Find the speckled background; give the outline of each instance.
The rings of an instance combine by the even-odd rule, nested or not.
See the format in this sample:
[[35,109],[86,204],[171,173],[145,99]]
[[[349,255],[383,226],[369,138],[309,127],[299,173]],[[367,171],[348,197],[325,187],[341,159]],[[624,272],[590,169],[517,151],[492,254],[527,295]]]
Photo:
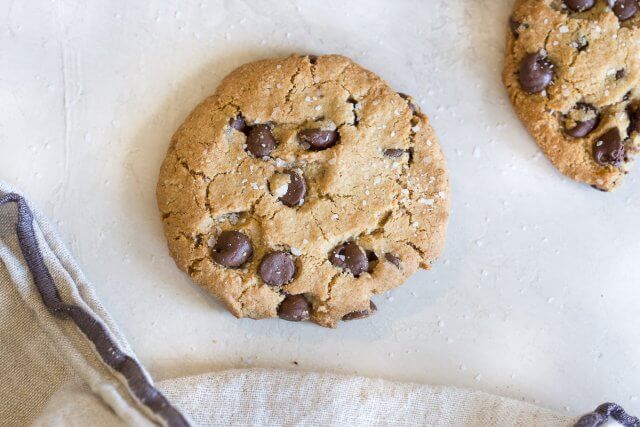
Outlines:
[[[505,32],[512,0],[484,0],[220,1],[5,1],[0,4],[0,179],[20,189],[49,216],[94,283],[96,290],[140,357],[158,379],[246,365],[350,373],[401,380],[475,388],[574,413],[587,412],[603,401],[614,400],[634,412],[640,387],[640,261],[638,175],[630,176],[619,191],[607,195],[565,179],[546,161],[514,115],[500,81]],[[199,100],[211,93],[224,75],[246,61],[292,53],[342,53],[378,73],[400,91],[413,94],[433,121],[449,161],[453,190],[453,208],[447,250],[432,272],[420,272],[403,287],[376,300],[381,311],[373,318],[343,325],[335,331],[308,324],[238,320],[180,273],[167,253],[154,195],[158,170],[173,132]]]

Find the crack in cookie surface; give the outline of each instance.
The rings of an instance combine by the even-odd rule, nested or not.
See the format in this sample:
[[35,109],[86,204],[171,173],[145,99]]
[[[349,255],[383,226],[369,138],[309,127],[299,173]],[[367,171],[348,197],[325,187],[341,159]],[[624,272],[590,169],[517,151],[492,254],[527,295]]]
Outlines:
[[[346,58],[329,54],[310,61],[309,57],[292,56],[286,59],[260,61],[242,66],[225,78],[215,94],[198,106],[173,137],[158,183],[158,200],[169,245],[176,263],[196,281],[223,301],[235,316],[256,318],[277,317],[299,320],[309,318],[320,325],[332,327],[351,313],[372,313],[370,297],[400,285],[420,267],[428,269],[443,247],[449,210],[448,179],[444,158],[429,123],[410,97],[393,92],[381,79]],[[239,233],[251,242],[251,253],[240,266],[224,266],[215,260],[235,258],[230,232]],[[252,127],[266,125],[276,144],[268,150],[247,151],[247,139]],[[314,138],[337,137],[331,145],[309,146],[300,136],[303,131]],[[332,249],[352,243],[348,258],[330,261]],[[293,184],[292,178],[303,179],[304,189],[283,199]],[[359,262],[357,270],[350,270],[349,262]]]

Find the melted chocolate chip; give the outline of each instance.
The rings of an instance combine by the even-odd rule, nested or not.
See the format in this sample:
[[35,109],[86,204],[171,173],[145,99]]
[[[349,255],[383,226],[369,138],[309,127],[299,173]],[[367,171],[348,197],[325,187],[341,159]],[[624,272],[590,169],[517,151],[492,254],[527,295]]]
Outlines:
[[[596,109],[592,104],[580,103],[575,106],[574,110],[579,112],[586,116],[593,116],[584,120],[571,120],[572,124],[572,127],[567,127],[569,120],[565,121],[565,133],[570,136],[576,138],[583,138],[593,131],[599,125],[600,117]],[[568,116],[571,117],[571,112]]]
[[290,182],[287,188],[287,192],[279,199],[282,203],[289,207],[300,206],[304,200],[304,198],[306,195],[307,189],[305,180],[303,176],[297,172],[292,170],[288,170],[284,172],[290,176]]
[[288,253],[280,251],[267,254],[262,260],[259,267],[259,273],[263,281],[270,286],[281,286],[290,282],[294,277],[296,270],[294,260]]
[[368,317],[374,314],[377,310],[377,306],[371,300],[369,309],[356,311],[347,314],[343,316],[342,320],[347,321],[361,319]]
[[616,0],[612,7],[613,12],[617,16],[620,21],[624,21],[630,19],[635,16],[638,11],[638,0]]
[[367,271],[369,263],[366,254],[359,245],[354,242],[350,242],[348,243],[339,245],[331,251],[329,258],[330,262],[335,266],[349,271],[356,277]]
[[367,257],[368,263],[368,265],[367,272],[372,273],[379,260],[378,256],[376,255],[374,251],[370,250],[366,250],[365,252]]
[[624,159],[626,152],[624,143],[622,140],[619,130],[616,128],[612,128],[596,139],[594,143],[593,154],[594,160],[599,164],[603,166],[620,166]]
[[390,253],[386,253],[385,255],[385,259],[389,262],[393,264],[395,267],[400,268],[400,258]]
[[300,321],[308,320],[310,316],[310,305],[304,295],[288,295],[282,302],[278,308],[278,316],[284,320],[297,322]]
[[627,109],[627,113],[629,118],[629,122],[628,133],[636,132],[640,133],[640,105],[630,105]]
[[230,127],[237,130],[241,132],[245,131],[246,127],[247,127],[246,122],[242,115],[240,113],[239,115],[235,117],[230,119],[229,123]]
[[626,74],[624,69],[620,69],[619,71],[618,69],[615,75],[615,79],[618,80],[622,79],[625,75]]
[[240,267],[249,260],[253,253],[252,245],[250,239],[243,233],[236,231],[223,231],[219,236],[213,249],[212,256],[213,260],[219,264],[231,268]]
[[318,57],[317,55],[310,54],[312,55],[307,55],[308,58],[310,63],[313,65],[314,65],[317,63]]
[[246,142],[247,150],[257,158],[268,157],[273,149],[276,147],[276,142],[268,125],[262,124],[251,126]]
[[575,12],[582,12],[593,8],[595,4],[595,0],[564,0],[564,4],[568,7],[567,8]]
[[393,158],[401,157],[406,151],[402,149],[385,149],[384,151],[384,155],[388,157]]
[[334,130],[306,129],[298,133],[301,142],[308,145],[311,150],[320,151],[331,147],[337,144],[340,137],[338,132]]
[[346,102],[350,104],[351,104],[351,108],[353,112],[354,122],[353,120],[353,125],[357,127],[359,123],[359,119],[357,113],[356,105],[358,104],[358,101],[354,99],[354,98],[350,96],[347,100]]
[[414,115],[418,112],[418,108],[416,106],[412,101],[412,99],[409,95],[402,93],[398,93],[398,95],[408,102],[408,106],[412,114]]
[[530,93],[539,93],[549,86],[553,78],[553,64],[539,52],[535,53],[531,53],[524,57],[521,63],[519,74],[519,80],[521,85],[524,90]]

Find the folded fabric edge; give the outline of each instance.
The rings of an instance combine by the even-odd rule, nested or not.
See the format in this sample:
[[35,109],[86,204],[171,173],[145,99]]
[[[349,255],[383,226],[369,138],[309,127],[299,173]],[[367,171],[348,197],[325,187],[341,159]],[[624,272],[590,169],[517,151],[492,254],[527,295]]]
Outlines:
[[45,306],[50,313],[64,316],[70,318],[93,345],[100,357],[101,361],[124,378],[133,398],[144,406],[157,420],[169,426],[189,426],[188,420],[152,385],[143,369],[135,359],[124,352],[113,338],[110,332],[100,319],[94,316],[88,311],[77,305],[64,303],[42,256],[34,227],[34,216],[25,199],[17,193],[8,193],[0,198],[0,205],[15,203],[18,208],[18,220],[16,226],[16,231],[20,248],[35,284]]
[[[320,384],[329,377],[332,384],[342,381],[384,385],[388,387],[413,387],[417,389],[427,389],[431,392],[459,396],[464,400],[476,399],[494,403],[494,408],[500,403],[507,404],[512,407],[519,407],[521,411],[560,421],[561,425],[580,427],[602,427],[607,426],[640,427],[640,420],[626,413],[624,409],[615,403],[606,403],[601,405],[593,411],[580,417],[576,416],[562,415],[549,409],[523,401],[475,390],[446,386],[434,386],[423,384],[392,381],[382,379],[331,373],[321,373],[310,371],[299,371],[259,368],[233,369],[175,378],[158,381],[157,385],[176,405],[181,406],[181,397],[187,395],[191,396],[194,391],[215,384],[235,384],[239,379],[243,386],[243,394],[250,394],[250,390],[246,388],[247,383],[241,380],[249,378],[254,380],[266,377],[295,377],[297,382],[302,383]],[[207,407],[207,402],[200,402],[204,410],[212,409]],[[260,381],[255,381],[260,388],[264,383]],[[459,406],[455,403],[453,411],[458,410]],[[465,402],[460,402],[462,407]]]
[[[406,382],[334,373],[330,372],[298,371],[283,369],[255,368],[246,369],[242,368],[211,372],[188,376],[164,379],[157,382],[157,387],[161,390],[179,406],[179,398],[184,395],[190,395],[186,388],[198,389],[201,385],[205,387],[213,383],[228,384],[242,377],[253,379],[253,383],[260,387],[270,388],[271,384],[261,381],[265,377],[282,377],[295,378],[297,382],[318,384],[318,388],[326,386],[328,377],[331,384],[342,383],[354,383],[386,389],[403,389],[410,388],[416,391],[427,391],[438,394],[455,395],[468,400],[481,399],[486,402],[503,403],[519,407],[523,413],[543,413],[562,421],[564,425],[572,425],[578,417],[560,414],[552,410],[524,401],[489,393],[483,391],[450,386],[424,384],[412,382]],[[247,394],[248,390],[243,387],[243,394]]]

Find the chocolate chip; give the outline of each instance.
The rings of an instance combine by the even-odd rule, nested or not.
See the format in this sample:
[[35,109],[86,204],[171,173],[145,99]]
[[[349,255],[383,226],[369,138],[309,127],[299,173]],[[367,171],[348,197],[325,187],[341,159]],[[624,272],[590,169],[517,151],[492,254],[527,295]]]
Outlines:
[[571,10],[575,12],[582,12],[593,8],[595,4],[595,0],[564,0],[565,5]]
[[377,255],[376,255],[374,251],[370,250],[366,250],[365,252],[367,257],[368,263],[367,272],[372,273],[379,260]]
[[329,259],[334,266],[350,271],[355,277],[357,277],[368,269],[368,265],[369,263],[366,254],[359,245],[354,242],[350,242],[348,243],[339,245],[330,252]]
[[565,122],[565,133],[570,136],[576,138],[583,138],[593,131],[599,123],[600,117],[596,109],[593,105],[584,103],[578,103],[574,108],[567,116]]
[[264,124],[259,124],[251,127],[246,142],[247,150],[257,158],[268,157],[273,149],[276,147],[276,142],[268,125]]
[[394,267],[400,268],[400,258],[390,253],[386,253],[385,255],[385,259],[389,262],[396,266]]
[[317,55],[312,55],[312,54],[307,56],[309,60],[310,63],[314,65],[317,63],[318,57]]
[[635,131],[640,133],[640,105],[631,105],[627,108],[627,112],[629,119],[628,135]]
[[295,322],[308,320],[310,316],[310,305],[304,295],[289,295],[283,300],[278,308],[278,315],[281,319]]
[[259,267],[259,273],[263,281],[270,286],[280,286],[290,282],[293,278],[296,270],[294,260],[288,253],[280,251],[267,254],[262,260]]
[[339,139],[339,133],[334,130],[306,129],[298,133],[301,143],[308,145],[311,150],[318,151],[326,149],[331,147],[338,143]]
[[287,188],[287,192],[282,196],[279,199],[282,203],[289,207],[300,206],[304,200],[304,198],[306,195],[307,189],[305,180],[303,176],[297,172],[292,170],[288,170],[284,172],[290,176],[290,182]]
[[605,166],[609,165],[614,166],[619,166],[625,158],[626,150],[619,131],[617,128],[612,128],[594,141],[593,155],[595,160],[598,164]]
[[629,91],[623,96],[622,101],[625,102],[629,100],[631,96],[631,91]]
[[242,115],[240,113],[239,115],[230,119],[229,123],[230,127],[239,131],[242,132],[246,129],[246,122]]
[[553,78],[553,64],[539,52],[529,54],[522,60],[519,73],[519,80],[521,85],[524,90],[530,93],[538,93],[544,90],[551,82]]
[[613,11],[620,21],[624,21],[630,19],[635,16],[638,11],[638,0],[615,0],[615,2],[612,6]]
[[626,74],[624,69],[621,69],[617,71],[615,75],[615,79],[618,80],[622,79],[625,75]]
[[368,317],[374,314],[377,310],[377,306],[371,300],[369,309],[351,312],[343,316],[342,320],[347,321],[361,319]]
[[411,98],[409,95],[402,93],[398,93],[398,95],[407,101],[409,109],[414,116],[417,113],[418,109],[414,103],[413,103]]
[[401,157],[406,151],[402,149],[388,149],[384,150],[384,155],[388,157],[393,158]]
[[253,249],[250,239],[243,233],[236,231],[223,231],[219,236],[213,248],[212,257],[214,261],[223,266],[232,268],[239,267],[249,260],[253,253]]

